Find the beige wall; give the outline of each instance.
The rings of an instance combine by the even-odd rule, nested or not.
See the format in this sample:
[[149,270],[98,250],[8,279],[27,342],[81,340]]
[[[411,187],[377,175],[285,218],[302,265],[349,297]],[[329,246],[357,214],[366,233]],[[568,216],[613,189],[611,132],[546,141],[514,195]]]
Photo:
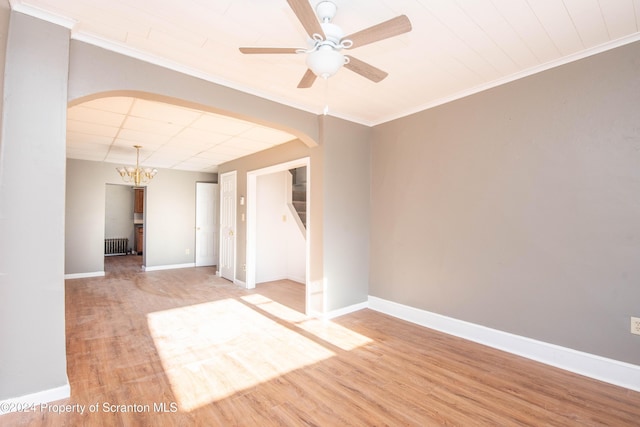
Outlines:
[[640,340],[629,332],[629,316],[640,316],[640,63],[640,43],[635,43],[432,109],[376,127],[372,153],[371,295],[515,334],[640,365]]

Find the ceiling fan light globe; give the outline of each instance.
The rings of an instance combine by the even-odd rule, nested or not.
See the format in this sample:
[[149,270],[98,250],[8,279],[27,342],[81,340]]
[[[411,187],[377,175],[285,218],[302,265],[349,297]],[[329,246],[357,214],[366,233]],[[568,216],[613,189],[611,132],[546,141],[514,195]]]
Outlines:
[[325,79],[334,75],[345,63],[345,58],[343,55],[329,47],[323,47],[318,50],[307,55],[307,59],[306,60],[308,68],[312,70],[315,75]]

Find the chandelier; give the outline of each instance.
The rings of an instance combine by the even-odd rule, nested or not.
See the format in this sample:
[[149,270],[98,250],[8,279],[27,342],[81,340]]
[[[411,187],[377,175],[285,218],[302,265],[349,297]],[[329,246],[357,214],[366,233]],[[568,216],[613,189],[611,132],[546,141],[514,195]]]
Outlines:
[[131,166],[121,167],[116,168],[116,169],[125,182],[134,184],[134,186],[138,186],[143,185],[147,183],[157,174],[158,170],[154,168],[139,168],[139,152],[142,147],[138,145],[134,145],[134,148],[136,148],[136,167]]

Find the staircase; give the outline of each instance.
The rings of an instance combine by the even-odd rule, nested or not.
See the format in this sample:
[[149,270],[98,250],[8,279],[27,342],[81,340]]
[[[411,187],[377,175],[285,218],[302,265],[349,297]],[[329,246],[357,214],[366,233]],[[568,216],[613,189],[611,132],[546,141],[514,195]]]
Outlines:
[[289,172],[292,174],[292,204],[304,228],[307,226],[306,213],[307,193],[306,172],[306,166],[293,169]]

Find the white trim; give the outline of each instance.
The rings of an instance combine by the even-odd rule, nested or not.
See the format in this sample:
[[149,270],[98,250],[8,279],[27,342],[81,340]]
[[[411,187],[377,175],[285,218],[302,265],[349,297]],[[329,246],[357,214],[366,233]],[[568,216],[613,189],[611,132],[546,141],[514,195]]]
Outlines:
[[166,270],[173,269],[190,268],[195,267],[195,263],[186,263],[184,264],[165,265],[157,266],[153,266],[149,267],[143,266],[143,271],[153,271]]
[[93,277],[101,277],[105,276],[105,271],[96,271],[98,272],[77,273],[69,274],[65,274],[64,277],[65,281],[67,279],[92,278]]
[[293,276],[289,276],[285,278],[285,280],[289,280],[297,283],[302,285],[306,285],[305,280],[306,282],[306,278],[305,277]]
[[[218,178],[219,190],[219,210],[218,225],[219,229],[218,234],[219,238],[218,261],[217,272],[218,270],[220,276],[235,283],[236,283],[237,271],[237,254],[238,250],[237,231],[237,203],[238,199],[237,180],[237,170],[233,170],[231,171],[220,174]],[[225,201],[223,194],[225,180],[231,177],[233,178],[233,200],[230,208],[233,210],[231,217],[233,224],[231,228],[233,233],[233,254],[232,279],[224,277],[221,272],[223,257],[223,226],[222,221],[224,217]]]
[[246,288],[246,283],[243,281],[236,279],[235,280],[234,278],[233,283],[244,288]]
[[640,392],[640,366],[619,361],[516,335],[467,322],[386,300],[369,295],[369,308],[410,322],[498,349],[572,372]]
[[26,395],[20,397],[12,398],[0,401],[0,415],[8,413],[16,404],[15,408],[21,408],[26,409],[26,407],[32,405],[37,406],[62,399],[66,399],[70,397],[70,386],[67,378],[67,383],[62,386]]
[[369,307],[369,303],[367,302],[356,304],[321,314],[320,317],[327,320],[355,312]]
[[10,0],[11,9],[16,12],[31,16],[50,23],[64,27],[70,30],[72,30],[79,22],[71,18],[53,13],[42,9],[35,6],[22,3],[22,0]]

